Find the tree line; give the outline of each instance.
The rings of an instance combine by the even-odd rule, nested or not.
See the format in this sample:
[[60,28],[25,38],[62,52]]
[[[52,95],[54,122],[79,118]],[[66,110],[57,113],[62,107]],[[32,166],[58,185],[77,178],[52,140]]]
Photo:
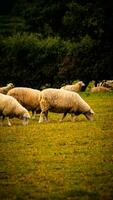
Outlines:
[[100,0],[91,1],[87,0],[82,1],[80,0],[66,0],[61,1],[47,0],[49,1],[41,0],[9,0],[11,1],[6,0],[1,4],[0,17],[0,76],[1,84],[5,84],[10,81],[16,85],[33,86],[31,87],[41,88],[45,86],[55,87],[59,87],[64,83],[70,83],[77,79],[82,80],[87,84],[90,80],[100,81],[104,79],[113,79],[112,67],[113,47],[113,42],[112,38],[113,32],[113,16],[112,12],[113,8],[113,3]]

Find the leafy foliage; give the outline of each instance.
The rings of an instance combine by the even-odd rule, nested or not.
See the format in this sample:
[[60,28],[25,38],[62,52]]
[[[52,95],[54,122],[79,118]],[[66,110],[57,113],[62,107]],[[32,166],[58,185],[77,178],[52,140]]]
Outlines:
[[28,34],[24,33],[23,35],[19,34],[13,36],[1,41],[1,57],[0,61],[2,66],[5,66],[2,68],[1,75],[1,80],[4,81],[5,74],[7,75],[8,71],[11,70],[11,74],[9,74],[9,80],[12,80],[16,84],[34,86],[39,88],[40,87],[47,83],[51,84],[49,85],[55,84],[54,81],[58,71],[58,64],[60,64],[61,55],[62,56],[64,56],[68,51],[67,47],[63,41],[59,38],[58,37],[54,38],[50,37],[43,39],[42,39],[40,35],[34,34]]
[[[1,2],[0,31],[0,53],[1,51],[0,60],[1,73],[0,77],[2,84],[11,80],[17,84],[30,85],[36,87],[42,87],[46,84],[57,87],[64,82],[71,82],[78,79],[83,79],[88,85],[88,82],[95,79],[96,82],[100,81],[103,79],[113,79],[112,66],[113,44],[113,25],[113,16],[112,12],[113,8],[113,2],[106,3],[101,0],[91,1],[87,0],[83,1],[63,0],[64,1],[42,0],[15,0]],[[10,77],[8,71],[10,70]]]

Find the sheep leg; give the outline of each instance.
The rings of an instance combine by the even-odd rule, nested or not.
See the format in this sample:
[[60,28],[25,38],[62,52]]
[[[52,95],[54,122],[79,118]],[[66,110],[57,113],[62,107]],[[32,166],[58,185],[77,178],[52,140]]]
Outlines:
[[5,118],[5,116],[1,116],[0,119],[1,117],[1,121],[0,125],[2,126]]
[[32,111],[32,119],[35,119],[36,117],[36,110],[34,111]]
[[75,122],[76,118],[75,114],[73,113],[71,113],[72,122]]
[[46,100],[45,101],[44,99],[40,101],[40,105],[41,111],[39,119],[39,123],[46,121],[48,121],[48,108],[49,106]]
[[26,125],[28,125],[28,119],[27,118],[23,118],[23,122],[21,123],[25,126]]
[[48,118],[48,111],[44,112],[44,121],[49,121]]
[[8,126],[11,126],[11,123],[8,116],[7,119]]
[[3,119],[4,120],[2,116],[0,116],[1,121],[0,119],[0,124],[2,127],[3,123]]
[[67,111],[66,113],[65,111],[61,119],[60,120],[61,123],[67,114]]
[[[1,116],[0,119],[1,117],[1,121],[0,125],[2,126],[5,118],[5,116]],[[7,118],[7,122],[8,126],[11,126],[11,123],[8,116]]]
[[42,111],[40,114],[39,121],[39,123],[46,121],[47,121],[46,115],[45,112]]
[[43,113],[41,111],[39,119],[39,123],[43,122],[44,120]]

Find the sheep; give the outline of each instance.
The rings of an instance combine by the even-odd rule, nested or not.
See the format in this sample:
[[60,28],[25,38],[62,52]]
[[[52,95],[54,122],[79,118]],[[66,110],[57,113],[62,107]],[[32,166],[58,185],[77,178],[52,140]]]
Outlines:
[[[5,118],[6,116],[8,120],[8,126],[11,126],[11,121],[10,123],[9,118],[11,118],[15,117],[19,118],[23,120],[23,125],[27,125],[28,124],[28,120],[30,117],[30,115],[28,111],[26,111],[28,110],[24,108],[15,98],[8,95],[5,95],[0,93],[0,117],[2,118],[2,122],[4,122],[3,121]],[[1,126],[2,124],[1,122]]]
[[40,109],[39,98],[40,91],[39,90],[25,87],[16,87],[12,89],[8,92],[8,95],[15,97],[19,102],[22,105],[29,111],[32,111],[32,118],[35,118],[36,113],[40,113]]
[[[72,85],[66,85],[60,88],[61,89],[63,89],[75,92],[80,92],[82,87],[83,87],[86,85],[82,82],[84,81],[80,81]],[[72,114],[71,113],[72,121],[75,121],[75,116]],[[61,120],[62,122],[62,119]]]
[[60,88],[63,89],[75,92],[80,92],[82,87],[86,86],[85,85],[83,82],[84,81],[80,81],[75,84],[71,85],[66,85]]
[[106,92],[110,92],[111,90],[103,86],[99,86],[95,87],[92,87],[90,90],[90,92],[94,93],[99,92],[104,92],[102,93]]
[[113,90],[113,80],[104,80],[98,84],[100,84],[100,86],[103,86],[112,90]]
[[81,98],[79,94],[74,92],[65,90],[50,88],[46,89],[45,89],[40,92],[40,105],[41,111],[39,121],[39,123],[46,121],[48,121],[48,111],[58,113],[64,113],[62,120],[64,119],[67,114],[67,113],[71,113],[75,115],[77,115],[84,114],[88,120],[93,120],[93,116],[94,112],[86,102]]
[[10,89],[14,88],[14,87],[13,83],[10,83],[5,86],[3,87],[0,87],[0,93],[5,94],[7,94]]

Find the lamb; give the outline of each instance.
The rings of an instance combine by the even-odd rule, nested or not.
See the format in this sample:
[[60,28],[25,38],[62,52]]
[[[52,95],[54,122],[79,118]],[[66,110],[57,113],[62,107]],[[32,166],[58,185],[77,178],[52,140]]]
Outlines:
[[86,86],[85,85],[83,82],[84,81],[80,81],[75,84],[71,85],[66,85],[60,88],[63,89],[75,92],[80,92],[82,87]]
[[39,90],[25,87],[16,87],[12,89],[8,92],[8,95],[15,97],[19,102],[21,105],[25,107],[28,111],[32,111],[32,118],[35,118],[36,113],[40,113],[40,109],[39,98],[40,91]]
[[23,125],[27,125],[28,123],[28,121],[30,117],[29,112],[28,113],[27,109],[24,108],[15,98],[8,95],[5,95],[0,93],[0,116],[2,119],[2,123],[6,116],[8,120],[8,126],[11,126],[11,121],[10,123],[9,118],[11,118],[15,117],[19,118],[23,120]]
[[14,87],[13,83],[10,83],[5,86],[3,87],[0,87],[0,93],[5,94],[7,94],[10,89],[14,88]]
[[106,92],[110,92],[111,90],[110,89],[103,86],[98,86],[96,87],[92,87],[90,90],[90,92],[94,93],[99,92],[104,92],[102,93]]
[[67,114],[67,113],[71,113],[75,115],[77,115],[84,114],[87,119],[92,121],[93,120],[93,116],[94,112],[88,104],[81,98],[79,94],[71,91],[63,90],[59,89],[47,88],[49,89],[45,89],[40,92],[40,105],[41,111],[39,121],[39,123],[46,121],[48,121],[48,111],[58,113],[64,113],[62,120],[64,119]]

